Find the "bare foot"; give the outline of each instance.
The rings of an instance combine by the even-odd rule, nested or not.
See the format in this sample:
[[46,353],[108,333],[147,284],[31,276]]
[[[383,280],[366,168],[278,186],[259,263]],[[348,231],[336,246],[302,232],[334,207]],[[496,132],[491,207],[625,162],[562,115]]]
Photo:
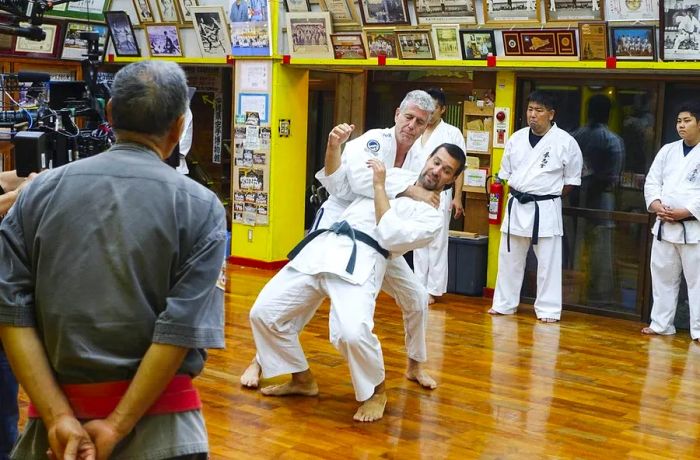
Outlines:
[[645,335],[661,335],[649,327],[643,327],[645,328],[641,329],[641,333]]
[[255,358],[253,360],[245,370],[240,379],[240,383],[243,387],[250,388],[257,388],[259,384],[261,372],[261,368],[259,364]]
[[434,304],[436,301],[435,297],[431,295],[429,295],[428,298],[428,305]]
[[408,380],[417,382],[418,384],[427,389],[433,389],[437,388],[437,384],[433,378],[429,376],[427,372],[422,369],[422,363],[409,359],[409,363],[405,375]]
[[492,308],[491,307],[488,311],[488,314],[495,315],[504,315],[504,314],[499,312]]
[[559,319],[551,318],[539,318],[539,322],[540,321],[543,323],[555,323],[560,321]]
[[369,399],[363,402],[353,417],[354,420],[362,422],[372,422],[382,418],[387,401],[387,397],[385,392],[380,393],[376,393]]

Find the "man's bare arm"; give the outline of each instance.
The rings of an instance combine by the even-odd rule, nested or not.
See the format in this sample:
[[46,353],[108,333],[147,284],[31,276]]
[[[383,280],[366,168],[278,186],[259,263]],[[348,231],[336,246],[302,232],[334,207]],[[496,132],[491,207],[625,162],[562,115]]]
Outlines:
[[367,161],[368,167],[372,169],[373,173],[374,202],[375,208],[375,215],[376,223],[378,224],[383,216],[390,208],[390,202],[385,189],[386,171],[384,164],[379,159],[371,159]]

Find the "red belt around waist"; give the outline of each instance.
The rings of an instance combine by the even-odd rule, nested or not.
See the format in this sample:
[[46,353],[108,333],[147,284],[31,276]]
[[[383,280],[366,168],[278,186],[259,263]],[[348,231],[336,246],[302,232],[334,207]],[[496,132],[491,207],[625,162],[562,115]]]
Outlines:
[[[66,384],[61,387],[78,419],[101,419],[107,417],[116,407],[126,392],[131,382],[130,380],[85,384]],[[145,415],[155,415],[184,412],[202,408],[201,400],[198,393],[192,382],[192,378],[188,375],[176,375],[171,381],[157,400],[147,411]],[[41,417],[35,406],[30,401],[28,417],[37,418]]]

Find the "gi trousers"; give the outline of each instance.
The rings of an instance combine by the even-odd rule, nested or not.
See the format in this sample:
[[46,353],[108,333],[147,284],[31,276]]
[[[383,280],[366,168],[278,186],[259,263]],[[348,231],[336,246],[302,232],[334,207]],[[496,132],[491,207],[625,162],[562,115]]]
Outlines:
[[438,297],[444,294],[447,290],[448,274],[448,254],[449,228],[451,217],[452,190],[448,190],[441,193],[441,198],[440,209],[444,214],[444,222],[440,233],[426,246],[413,251],[414,270],[422,285],[426,287],[428,294]]
[[[550,318],[559,320],[561,316],[562,302],[562,236],[553,236],[549,237],[539,237],[537,245],[532,246],[538,262],[537,267],[537,295],[534,305],[537,318]],[[527,253],[531,243],[531,238],[513,235],[510,236],[510,253],[507,248],[507,235],[502,232],[499,250],[498,272],[492,308],[500,314],[514,314],[520,302],[520,294],[524,276]]]
[[654,238],[652,245],[650,268],[651,272],[653,301],[650,328],[658,334],[667,335],[675,334],[676,330],[674,324],[681,282],[681,274],[684,274],[688,289],[690,325],[690,333],[693,340],[700,338],[700,243],[684,244],[674,243]]
[[363,285],[354,285],[332,274],[325,273],[310,275],[302,273],[286,265],[262,289],[250,312],[250,320],[263,376],[268,378],[284,374],[306,371],[309,367],[299,340],[299,333],[310,320],[321,302],[327,295],[331,300],[329,319],[330,341],[341,353],[348,363],[356,399],[364,402],[374,394],[375,387],[384,381],[385,375],[381,345],[376,335],[372,333],[374,325],[373,318],[380,281],[373,273]]

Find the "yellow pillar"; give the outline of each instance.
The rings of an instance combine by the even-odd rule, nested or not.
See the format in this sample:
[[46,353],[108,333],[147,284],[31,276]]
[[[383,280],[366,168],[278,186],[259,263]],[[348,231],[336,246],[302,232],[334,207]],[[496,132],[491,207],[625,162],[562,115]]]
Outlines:
[[[513,132],[514,120],[517,114],[515,113],[516,97],[516,76],[514,72],[502,71],[498,71],[496,79],[496,94],[495,107],[506,107],[510,108],[510,117],[508,129],[509,136]],[[490,225],[489,230],[488,253],[487,278],[487,288],[495,289],[496,278],[498,267],[498,250],[501,236],[500,225]],[[493,148],[491,161],[492,171],[494,175],[499,171],[504,149],[500,148]]]

